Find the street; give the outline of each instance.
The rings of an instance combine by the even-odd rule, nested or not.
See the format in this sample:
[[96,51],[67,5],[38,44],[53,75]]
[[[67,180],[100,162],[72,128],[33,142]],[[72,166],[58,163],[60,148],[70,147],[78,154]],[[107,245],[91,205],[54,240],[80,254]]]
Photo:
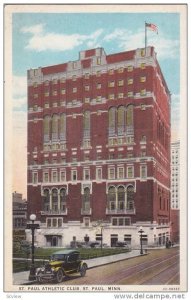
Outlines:
[[129,285],[174,285],[179,284],[179,252],[178,248],[170,248],[172,249],[154,250],[150,250],[148,255],[113,263],[107,265],[94,268],[87,270],[86,277],[81,277],[78,275],[73,275],[63,280],[62,285]]

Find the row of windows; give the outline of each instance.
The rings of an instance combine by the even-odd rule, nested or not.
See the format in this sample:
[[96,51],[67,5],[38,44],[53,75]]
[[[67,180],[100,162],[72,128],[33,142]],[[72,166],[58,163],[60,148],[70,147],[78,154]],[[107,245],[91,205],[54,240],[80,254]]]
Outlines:
[[[134,178],[134,167],[129,165],[126,169],[126,174],[125,172],[125,168],[123,167],[118,167],[116,173],[116,169],[113,167],[109,167],[108,170],[108,179],[112,180],[117,179]],[[63,170],[59,172],[57,171],[52,171],[50,176],[49,172],[43,172],[43,181],[44,183],[53,182],[64,182],[67,180],[66,175],[66,170]],[[140,177],[142,178],[146,178],[147,176],[147,166],[145,165],[141,165],[140,168]],[[92,179],[91,175],[90,174],[90,169],[84,169],[83,174],[83,180],[87,181]],[[74,170],[71,170],[71,176],[70,181],[76,181],[81,179],[79,178],[78,177],[78,173],[76,169],[72,169]],[[97,180],[102,180],[102,168],[96,168],[96,173],[95,175]],[[38,181],[38,173],[39,172],[35,171],[32,174],[32,183],[37,185]]]
[[[117,70],[111,69],[108,70],[108,74],[111,75],[113,75],[115,72],[119,73],[123,73],[126,69],[128,73],[133,71],[133,66],[131,65],[128,66],[123,68],[123,67],[118,68]],[[51,81],[47,80],[44,83],[45,86],[47,86],[51,83],[53,84],[64,83],[66,82],[66,78],[64,77],[63,77],[59,80],[56,78]],[[89,79],[91,74],[89,73],[85,73],[84,76],[85,79]],[[146,68],[146,64],[145,63],[141,63],[140,67],[141,69],[145,69]],[[73,80],[71,81],[75,81],[77,80],[77,76],[75,75],[73,75],[71,79]],[[101,76],[101,71],[97,71],[95,75],[98,77]],[[38,87],[38,83],[36,82],[34,82],[33,85],[33,87]]]
[[[108,96],[108,98],[109,100],[120,99],[127,97],[133,97],[134,93],[134,92],[130,90],[126,93],[122,92],[116,93],[118,94],[113,93],[109,93]],[[59,93],[55,90],[51,93],[48,91],[47,90],[44,94],[44,97],[48,97],[52,95],[53,96],[57,96],[58,94]],[[141,97],[146,95],[146,89],[144,88],[142,90],[141,88],[139,92]],[[96,96],[96,101],[101,101],[102,97],[103,96],[100,95]],[[33,96],[34,99],[38,99],[40,96],[39,94],[35,93]],[[90,101],[91,100],[90,97],[85,97],[84,100],[84,102]],[[66,90],[64,89],[61,90],[61,95],[65,95],[66,94]],[[77,88],[73,88],[72,92],[75,93],[77,93]],[[87,91],[91,89],[86,88],[85,90]],[[77,102],[77,99],[73,101]],[[101,89],[101,88],[102,87],[98,88]]]
[[[111,218],[111,222],[112,226],[130,226],[131,224],[131,218],[129,217],[117,217],[115,218]],[[46,218],[46,225],[48,228],[52,227],[57,228],[62,227],[63,223],[63,218],[57,218],[53,217],[55,218]],[[88,217],[84,217],[83,220],[84,226],[89,227],[90,225],[90,218]],[[131,235],[126,235],[125,233],[124,237],[124,241],[129,242],[131,241]]]
[[[123,86],[126,82],[128,86],[129,85],[133,84],[134,81],[133,78],[128,78],[127,80],[121,79],[117,81],[117,82],[113,80],[108,82],[108,87]],[[146,82],[146,76],[141,76],[139,80],[141,83]],[[97,82],[96,84],[96,88],[99,89],[103,88],[102,87],[102,83],[101,82]],[[86,91],[90,91],[91,87],[90,85],[84,85],[84,90]],[[66,93],[66,89],[65,88],[61,88],[60,90],[61,94],[65,94]],[[58,92],[60,92],[56,89],[55,88],[52,92],[52,95],[57,95]],[[77,87],[73,87],[72,90],[73,93],[77,92]],[[49,93],[49,89],[45,90],[45,93]],[[81,92],[81,87],[80,90]],[[33,94],[36,95],[38,94]],[[57,94],[54,94],[55,93]]]

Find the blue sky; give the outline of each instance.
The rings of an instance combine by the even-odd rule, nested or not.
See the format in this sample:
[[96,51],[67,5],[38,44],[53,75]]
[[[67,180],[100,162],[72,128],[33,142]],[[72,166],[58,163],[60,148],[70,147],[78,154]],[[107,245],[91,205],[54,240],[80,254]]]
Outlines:
[[[179,123],[180,65],[179,54],[180,56],[180,38],[179,13],[77,13],[24,13],[13,13],[12,24],[12,56],[13,90],[13,113],[14,135],[17,139],[18,151],[19,155],[24,148],[26,152],[27,88],[26,79],[27,69],[63,63],[72,60],[77,60],[79,56],[79,51],[99,47],[103,47],[108,54],[131,50],[144,46],[145,34],[144,22],[153,23],[158,26],[158,34],[147,29],[147,35],[148,45],[155,46],[158,60],[170,91],[172,95],[172,107],[171,111],[172,119],[172,136],[178,138]],[[15,163],[15,168],[19,161],[18,157]]]

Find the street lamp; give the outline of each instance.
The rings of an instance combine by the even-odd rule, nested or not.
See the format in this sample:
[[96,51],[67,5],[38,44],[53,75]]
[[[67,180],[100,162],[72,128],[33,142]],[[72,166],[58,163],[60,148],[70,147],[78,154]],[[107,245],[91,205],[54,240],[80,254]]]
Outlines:
[[29,229],[31,229],[32,239],[32,244],[31,249],[32,259],[31,268],[30,266],[29,280],[34,280],[35,278],[35,273],[34,256],[34,235],[35,229],[39,229],[40,228],[39,224],[34,223],[35,219],[36,221],[36,216],[35,214],[31,214],[30,217],[30,221],[31,219],[32,223],[28,223],[26,228]]
[[142,226],[141,226],[138,232],[139,234],[140,232],[140,246],[141,244],[140,254],[143,255],[143,248],[142,241],[142,237],[144,230],[143,232]]

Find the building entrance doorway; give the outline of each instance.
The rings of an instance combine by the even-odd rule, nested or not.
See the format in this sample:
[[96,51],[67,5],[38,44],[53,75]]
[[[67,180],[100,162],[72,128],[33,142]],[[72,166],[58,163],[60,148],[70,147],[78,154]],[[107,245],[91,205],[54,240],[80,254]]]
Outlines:
[[115,234],[111,235],[111,247],[115,247],[118,240],[118,235],[113,235]]
[[51,247],[57,247],[61,246],[62,242],[61,244],[62,240],[62,237],[57,235],[47,235],[46,238],[46,246]]

